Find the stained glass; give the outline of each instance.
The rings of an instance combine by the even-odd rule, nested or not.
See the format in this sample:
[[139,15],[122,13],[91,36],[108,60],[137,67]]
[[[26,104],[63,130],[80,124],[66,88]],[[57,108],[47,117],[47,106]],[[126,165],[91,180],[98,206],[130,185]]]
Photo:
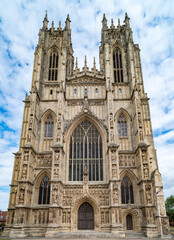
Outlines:
[[[100,134],[94,125],[90,122],[86,120],[84,120],[77,126],[72,135],[70,141],[70,146],[69,151],[70,149],[69,158],[69,181],[82,181],[83,179],[83,172],[84,166],[86,163],[89,179],[89,181],[103,181],[103,163],[102,144],[102,140]],[[73,164],[73,169],[72,167]]]

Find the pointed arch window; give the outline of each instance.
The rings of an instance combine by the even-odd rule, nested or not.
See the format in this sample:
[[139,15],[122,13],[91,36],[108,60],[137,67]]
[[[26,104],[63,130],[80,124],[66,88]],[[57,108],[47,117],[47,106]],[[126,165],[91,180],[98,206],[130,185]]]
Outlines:
[[86,169],[88,173],[88,177],[89,181],[103,181],[103,158],[102,141],[101,136],[96,127],[90,122],[86,120],[84,120],[77,126],[72,135],[70,139],[69,154],[69,181],[83,181],[83,171]]
[[120,83],[124,82],[123,75],[123,71],[122,56],[121,50],[118,48],[117,47],[113,53],[113,62],[114,78],[114,82],[116,83]]
[[39,191],[39,195],[38,204],[49,204],[50,202],[50,184],[49,179],[46,175],[42,180],[40,184]]
[[51,115],[49,115],[46,120],[45,123],[45,129],[44,136],[45,138],[49,138],[53,137],[53,133],[54,123]]
[[118,120],[118,131],[119,137],[127,137],[127,123],[125,118],[123,114],[121,114]]
[[125,176],[123,179],[122,183],[121,184],[121,194],[122,204],[126,204],[130,203],[133,204],[134,202],[133,186],[131,180],[130,181],[129,177]]
[[51,81],[57,81],[58,75],[58,58],[59,60],[58,53],[56,52],[51,52],[49,59],[49,67],[48,80]]

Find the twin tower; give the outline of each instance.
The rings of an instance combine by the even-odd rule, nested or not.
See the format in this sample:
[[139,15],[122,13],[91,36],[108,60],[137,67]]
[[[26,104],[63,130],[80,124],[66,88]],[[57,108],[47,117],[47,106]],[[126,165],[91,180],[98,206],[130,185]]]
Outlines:
[[3,234],[12,237],[40,236],[55,237],[61,232],[76,232],[84,230],[103,232],[109,232],[123,238],[130,230],[132,234],[143,234],[149,237],[162,236],[169,236],[169,230],[168,219],[166,215],[162,182],[158,167],[152,132],[148,98],[144,91],[139,46],[133,42],[133,35],[127,13],[122,26],[119,20],[117,28],[112,22],[109,28],[105,15],[103,16],[99,54],[100,70],[96,69],[95,59],[93,67],[90,71],[86,61],[81,71],[78,67],[78,63],[74,64],[73,50],[71,39],[70,19],[68,14],[63,30],[60,25],[56,30],[53,22],[50,29],[48,29],[48,21],[46,13],[43,23],[43,27],[39,32],[39,40],[35,52],[31,90],[30,95],[26,95],[19,151],[15,155],[6,229]]

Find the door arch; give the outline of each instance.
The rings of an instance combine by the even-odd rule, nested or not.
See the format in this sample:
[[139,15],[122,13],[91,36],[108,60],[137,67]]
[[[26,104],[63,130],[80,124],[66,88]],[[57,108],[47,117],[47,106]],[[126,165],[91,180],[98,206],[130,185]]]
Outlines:
[[81,230],[94,230],[94,212],[93,208],[88,202],[84,202],[79,208],[78,213],[78,229]]
[[132,217],[129,213],[126,217],[126,226],[127,230],[133,230],[133,224]]

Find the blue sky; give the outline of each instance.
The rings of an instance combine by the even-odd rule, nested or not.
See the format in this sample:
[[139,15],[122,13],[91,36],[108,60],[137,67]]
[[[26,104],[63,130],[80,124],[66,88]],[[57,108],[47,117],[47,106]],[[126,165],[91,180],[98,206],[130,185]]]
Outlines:
[[159,167],[162,174],[164,187],[165,197],[167,197],[174,193],[174,101],[174,12],[174,0],[91,0],[72,1],[68,0],[19,0],[15,1],[11,0],[1,0],[0,3],[0,114],[0,209],[6,210],[8,206],[9,194],[14,158],[13,153],[18,151],[22,121],[23,109],[24,106],[22,101],[30,90],[35,47],[38,41],[38,33],[41,26],[47,8],[50,28],[52,20],[57,28],[60,20],[63,28],[65,24],[66,14],[70,14],[72,34],[72,40],[74,52],[74,57],[78,57],[79,66],[82,68],[84,61],[84,56],[87,55],[88,66],[92,68],[93,57],[95,56],[98,68],[99,56],[99,46],[101,34],[101,21],[104,12],[108,21],[108,26],[111,26],[111,19],[112,17],[116,26],[119,17],[123,24],[125,11],[129,16],[134,38],[134,42],[140,45],[145,90],[150,98],[150,107],[155,145],[157,152]]

